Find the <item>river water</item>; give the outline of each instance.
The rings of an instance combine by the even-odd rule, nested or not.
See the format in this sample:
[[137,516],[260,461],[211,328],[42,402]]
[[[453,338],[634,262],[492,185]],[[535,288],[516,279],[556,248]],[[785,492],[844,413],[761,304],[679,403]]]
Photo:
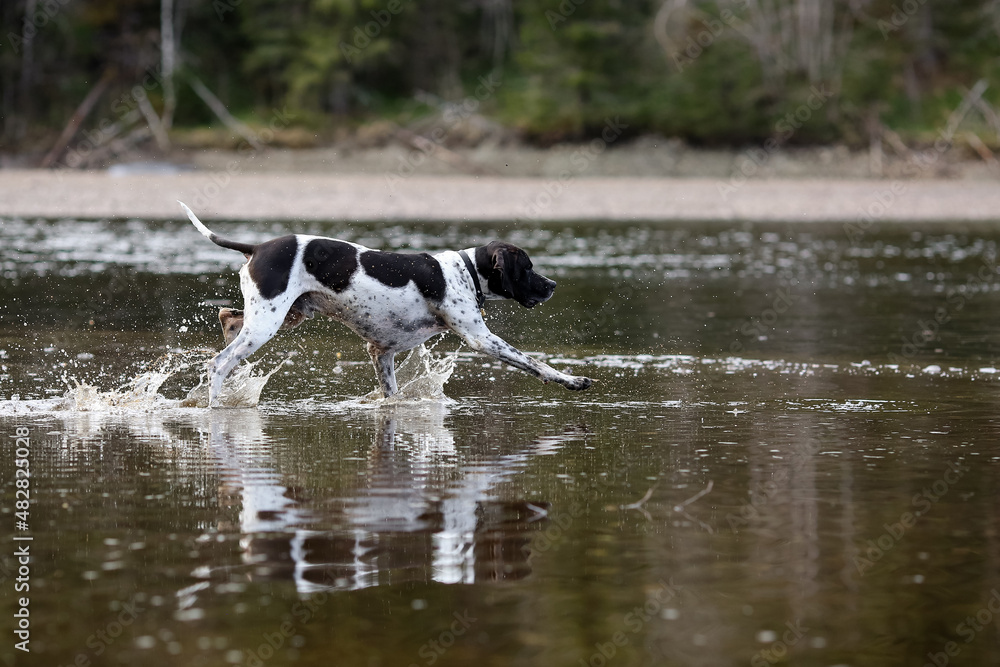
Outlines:
[[[957,224],[887,226],[849,235],[843,225],[582,223],[520,229],[502,224],[344,224],[212,223],[221,235],[253,242],[291,231],[330,235],[383,249],[440,251],[503,238],[529,250],[538,270],[560,282],[553,300],[529,312],[512,303],[489,304],[487,323],[496,333],[554,366],[598,380],[589,392],[567,392],[472,353],[452,335],[436,339],[400,373],[419,381],[403,401],[366,401],[376,382],[360,340],[337,323],[315,320],[273,339],[239,381],[255,384],[239,409],[182,407],[207,358],[223,344],[216,317],[219,306],[237,303],[239,254],[212,246],[185,222],[0,219],[0,464],[4,665],[285,665],[855,665],[994,664],[1000,661],[1000,538],[997,519],[1000,282],[995,264],[1000,228]],[[30,655],[15,648],[22,598],[28,600]],[[29,508],[18,515],[17,489],[30,492]],[[14,552],[31,552],[26,576]]]

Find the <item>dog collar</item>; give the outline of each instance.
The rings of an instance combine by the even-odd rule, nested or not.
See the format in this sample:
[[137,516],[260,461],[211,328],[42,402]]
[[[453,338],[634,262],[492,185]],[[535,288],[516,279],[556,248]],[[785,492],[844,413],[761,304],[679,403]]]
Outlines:
[[461,250],[459,253],[464,261],[466,267],[472,278],[476,290],[477,306],[484,313],[485,299],[481,286],[478,273],[473,263],[465,250]]

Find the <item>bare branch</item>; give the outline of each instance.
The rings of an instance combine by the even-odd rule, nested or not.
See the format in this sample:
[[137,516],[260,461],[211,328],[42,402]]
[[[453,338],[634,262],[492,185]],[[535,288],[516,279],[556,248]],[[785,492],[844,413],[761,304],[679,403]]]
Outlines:
[[170,142],[164,124],[156,113],[146,95],[140,95],[137,100],[138,108],[147,121],[149,128],[153,135],[160,149],[166,151],[170,149]]
[[113,71],[109,69],[104,74],[88,93],[72,115],[56,143],[39,165],[43,168],[47,168],[53,165],[63,153],[82,124],[111,82],[114,77]]
[[[172,126],[172,120],[176,106],[176,92],[174,84],[174,77],[176,53],[176,47],[174,29],[174,0],[161,0],[161,58],[162,80],[164,99],[164,106],[162,120],[162,125],[164,136]],[[160,144],[160,139],[156,129],[151,124],[152,129]]]
[[227,110],[225,106],[197,77],[191,76],[190,84],[192,88],[221,121],[234,132],[244,138],[250,145],[259,150],[263,147],[253,130],[237,119]]

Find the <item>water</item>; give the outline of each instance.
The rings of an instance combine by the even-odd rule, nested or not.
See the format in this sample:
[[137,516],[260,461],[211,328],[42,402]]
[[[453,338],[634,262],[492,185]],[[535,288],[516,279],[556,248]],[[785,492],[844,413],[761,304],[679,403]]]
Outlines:
[[[560,282],[553,300],[529,312],[511,303],[489,305],[488,325],[498,334],[556,366],[598,380],[587,393],[566,392],[467,351],[453,336],[436,339],[399,374],[417,380],[405,397],[388,403],[365,397],[377,386],[362,343],[340,325],[317,320],[274,338],[239,382],[260,391],[233,401],[250,407],[209,410],[196,407],[202,363],[222,342],[215,313],[238,298],[238,254],[208,244],[185,222],[0,221],[0,425],[6,455],[0,461],[4,664],[321,665],[827,665],[995,664],[999,659],[1000,543],[996,523],[998,366],[997,228],[949,224],[871,229],[853,243],[840,225],[558,224],[527,230],[498,225],[296,225],[295,231],[333,235],[380,248],[438,251],[502,237],[527,248],[541,271]],[[15,536],[30,536],[30,655],[14,650],[13,613],[17,610]],[[15,444],[19,428],[30,433],[30,502],[27,531],[17,529]],[[222,235],[253,241],[290,230],[281,224],[216,224]]]

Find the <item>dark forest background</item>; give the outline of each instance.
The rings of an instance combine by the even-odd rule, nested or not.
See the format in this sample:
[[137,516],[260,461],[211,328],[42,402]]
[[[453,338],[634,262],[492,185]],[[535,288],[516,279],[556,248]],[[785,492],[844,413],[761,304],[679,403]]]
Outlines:
[[[995,145],[1000,91],[989,84],[1000,81],[1000,0],[13,0],[0,1],[0,151],[37,150],[52,144],[78,111],[78,129],[119,137],[141,125],[147,140],[169,141],[191,129],[223,125],[296,129],[306,143],[327,141],[381,119],[405,124],[457,101],[525,141],[543,145],[598,136],[610,117],[628,123],[627,135],[654,133],[700,145],[738,145],[774,137],[782,119],[811,103],[818,107],[781,140],[802,144],[837,143],[864,147],[876,131],[908,143],[932,142],[964,100],[987,130],[982,141]],[[830,96],[817,106],[816,91]]]

